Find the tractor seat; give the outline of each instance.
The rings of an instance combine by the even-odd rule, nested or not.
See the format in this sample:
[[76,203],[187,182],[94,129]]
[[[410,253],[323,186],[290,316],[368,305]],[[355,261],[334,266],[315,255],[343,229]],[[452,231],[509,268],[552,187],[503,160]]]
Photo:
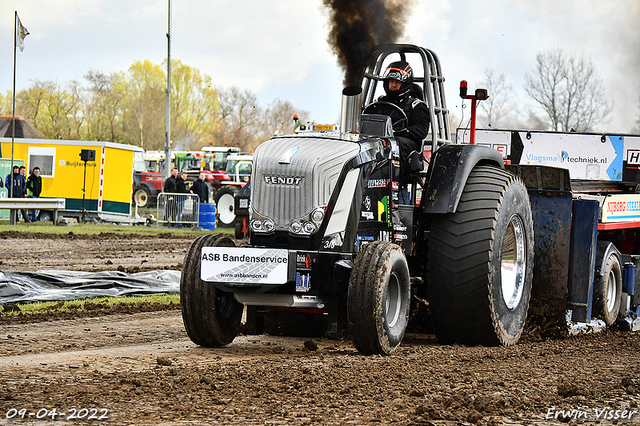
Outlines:
[[425,98],[423,90],[418,84],[414,83],[413,84],[411,88],[411,93],[412,97],[413,97],[420,100],[424,102]]

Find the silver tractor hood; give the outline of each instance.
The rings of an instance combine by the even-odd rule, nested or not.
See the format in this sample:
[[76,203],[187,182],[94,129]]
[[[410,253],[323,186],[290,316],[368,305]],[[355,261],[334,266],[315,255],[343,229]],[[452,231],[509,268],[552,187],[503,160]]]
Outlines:
[[[255,150],[251,190],[251,211],[252,217],[262,221],[269,220],[270,231],[289,230],[292,222],[298,220],[304,224],[313,219],[324,215],[324,209],[328,203],[345,163],[360,153],[361,145],[355,141],[329,137],[292,135],[288,137],[277,137],[263,143]],[[317,213],[320,208],[322,213]]]

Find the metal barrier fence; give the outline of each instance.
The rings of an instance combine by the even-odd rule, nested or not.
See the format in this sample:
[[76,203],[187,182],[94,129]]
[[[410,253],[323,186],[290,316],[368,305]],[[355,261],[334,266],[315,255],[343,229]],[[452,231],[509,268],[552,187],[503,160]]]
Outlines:
[[189,227],[198,225],[199,215],[199,198],[197,194],[174,193],[159,193],[157,200],[157,221],[158,225],[177,226],[185,226]]

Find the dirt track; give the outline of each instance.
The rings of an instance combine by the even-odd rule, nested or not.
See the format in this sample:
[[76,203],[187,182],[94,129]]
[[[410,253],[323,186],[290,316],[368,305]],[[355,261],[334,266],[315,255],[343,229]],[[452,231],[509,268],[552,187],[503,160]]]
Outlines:
[[[194,346],[185,334],[178,308],[169,311],[123,314],[22,324],[0,323],[0,424],[66,424],[66,418],[73,414],[107,416],[108,420],[91,420],[95,424],[318,424],[489,425],[512,424],[612,424],[640,424],[640,413],[633,414],[630,420],[606,420],[607,416],[629,416],[629,411],[640,411],[639,334],[613,332],[555,340],[539,340],[530,335],[515,347],[499,348],[440,346],[430,334],[409,334],[395,355],[366,357],[359,355],[350,343],[326,339],[265,336],[240,336],[227,348],[207,349]],[[3,270],[69,269],[91,271],[121,269],[130,271],[179,267],[191,238],[188,234],[169,238],[103,236],[88,238],[79,236],[26,238],[4,233],[5,246],[20,246],[26,257],[3,259]],[[24,407],[25,419],[6,419]],[[35,417],[44,407],[49,416],[38,421]],[[560,410],[573,415],[562,422]],[[55,407],[59,417],[53,422],[50,414]]]

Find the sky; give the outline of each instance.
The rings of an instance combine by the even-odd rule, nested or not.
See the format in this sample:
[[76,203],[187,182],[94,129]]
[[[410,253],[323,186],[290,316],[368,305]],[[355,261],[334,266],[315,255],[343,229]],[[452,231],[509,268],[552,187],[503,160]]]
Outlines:
[[[469,116],[469,104],[463,111],[457,89],[461,80],[467,80],[472,89],[485,79],[486,69],[504,75],[513,89],[511,115],[523,129],[530,110],[539,111],[527,100],[524,89],[525,73],[535,71],[536,55],[544,50],[559,48],[576,57],[582,56],[593,63],[613,105],[613,113],[594,130],[611,133],[628,133],[633,131],[640,112],[640,0],[483,0],[416,0],[405,23],[405,33],[397,42],[416,44],[432,50],[439,56],[445,79],[447,106],[458,119]],[[172,0],[171,16],[171,56],[211,77],[215,84],[226,88],[235,87],[255,93],[261,106],[267,106],[277,98],[309,113],[309,118],[319,123],[338,123],[344,74],[327,40],[329,29],[328,14],[320,0],[180,0]],[[90,70],[106,73],[125,71],[136,61],[148,59],[157,65],[167,58],[168,0],[0,0],[0,92],[5,94],[12,89],[14,10],[30,33],[26,38],[24,51],[17,50],[16,91],[29,87],[35,81],[55,80],[62,84],[74,79],[83,82],[83,75]]]

